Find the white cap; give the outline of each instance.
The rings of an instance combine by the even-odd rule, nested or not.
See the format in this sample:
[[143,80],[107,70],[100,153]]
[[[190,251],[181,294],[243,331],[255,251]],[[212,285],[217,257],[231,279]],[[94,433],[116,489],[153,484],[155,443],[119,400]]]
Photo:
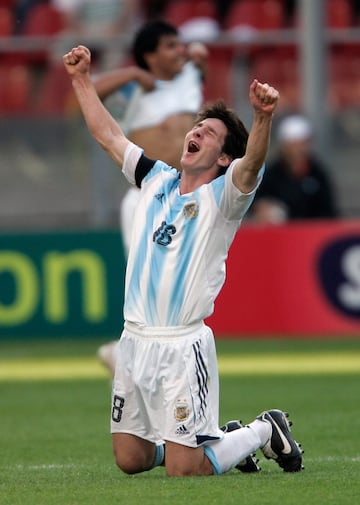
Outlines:
[[280,142],[293,141],[299,141],[308,139],[313,135],[313,130],[309,120],[304,117],[300,115],[292,115],[282,120],[282,121],[279,125],[277,133],[278,139]]

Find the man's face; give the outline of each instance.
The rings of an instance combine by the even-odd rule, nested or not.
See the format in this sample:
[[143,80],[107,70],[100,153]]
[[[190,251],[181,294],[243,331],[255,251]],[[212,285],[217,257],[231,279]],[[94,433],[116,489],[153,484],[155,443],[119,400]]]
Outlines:
[[296,165],[308,159],[311,147],[311,143],[310,139],[302,139],[300,140],[293,140],[285,142],[283,144],[281,147],[283,155],[288,162],[290,166]]
[[184,169],[188,168],[193,172],[206,170],[217,165],[222,163],[220,159],[224,153],[222,151],[227,133],[227,129],[223,122],[216,118],[207,118],[194,126],[190,132],[185,137],[183,153],[181,162]]
[[161,79],[168,80],[173,78],[182,71],[186,60],[186,51],[185,46],[176,35],[163,35],[160,39],[157,49],[154,53],[149,53],[145,56],[151,72],[157,77]]

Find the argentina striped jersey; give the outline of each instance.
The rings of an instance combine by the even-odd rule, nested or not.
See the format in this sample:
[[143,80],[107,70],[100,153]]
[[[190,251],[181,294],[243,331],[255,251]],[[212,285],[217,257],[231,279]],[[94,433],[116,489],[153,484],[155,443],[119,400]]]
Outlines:
[[[141,183],[141,194],[139,204],[133,219],[133,230],[127,266],[124,311],[125,320],[144,326],[182,326],[203,320],[213,312],[214,302],[225,280],[225,264],[230,246],[245,214],[253,199],[256,189],[246,195],[240,192],[232,183],[233,162],[225,174],[202,186],[191,193],[181,195],[179,190],[181,174],[161,161],[156,161]],[[143,151],[132,143],[128,145],[123,166],[123,172],[130,183],[135,184],[135,169]],[[262,177],[263,168],[259,175],[257,187]]]

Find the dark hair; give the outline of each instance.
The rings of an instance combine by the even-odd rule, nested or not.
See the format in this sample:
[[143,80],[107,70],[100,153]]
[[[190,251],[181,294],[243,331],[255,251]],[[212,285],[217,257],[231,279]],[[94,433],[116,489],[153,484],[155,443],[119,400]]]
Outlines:
[[164,36],[179,35],[176,27],[162,20],[157,20],[146,23],[137,33],[133,43],[132,51],[134,59],[137,65],[145,70],[149,70],[149,68],[144,57],[145,53],[152,53],[156,51],[161,38]]
[[[205,104],[196,117],[195,124],[199,123],[208,118],[215,118],[221,120],[225,125],[227,129],[227,135],[226,135],[223,147],[223,152],[228,155],[233,159],[242,157],[245,153],[249,134],[247,129],[234,110],[228,108],[223,100],[219,99],[213,103]],[[220,171],[221,173],[225,173],[227,167]]]

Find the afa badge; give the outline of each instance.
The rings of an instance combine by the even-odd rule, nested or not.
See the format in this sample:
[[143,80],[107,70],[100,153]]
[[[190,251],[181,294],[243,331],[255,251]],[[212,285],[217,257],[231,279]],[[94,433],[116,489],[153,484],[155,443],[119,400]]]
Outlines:
[[177,400],[176,405],[175,403],[174,415],[176,420],[180,422],[182,422],[188,419],[190,412],[188,404],[186,400]]
[[193,219],[197,217],[199,212],[199,207],[197,201],[191,201],[187,203],[184,206],[183,212],[185,217],[188,219]]

